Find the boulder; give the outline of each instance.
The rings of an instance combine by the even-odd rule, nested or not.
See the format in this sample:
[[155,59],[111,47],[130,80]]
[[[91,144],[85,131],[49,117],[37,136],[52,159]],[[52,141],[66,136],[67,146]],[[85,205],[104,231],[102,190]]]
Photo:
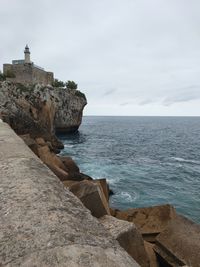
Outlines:
[[47,162],[46,164],[53,173],[62,181],[63,181],[67,180],[69,176],[68,173],[61,168],[55,165],[49,165]]
[[89,176],[80,172],[79,168],[75,162],[71,157],[62,156],[58,157],[60,158],[64,165],[68,173],[68,179],[71,180],[77,181],[88,180],[94,180]]
[[88,175],[85,174],[80,172],[80,175],[81,179],[89,180],[93,180],[93,178]]
[[36,138],[35,140],[38,145],[45,146],[46,144],[45,140],[41,137]]
[[140,208],[130,209],[123,211],[119,211],[115,210],[115,217],[132,222],[135,224],[142,234],[143,238],[147,241],[154,242],[157,235],[165,229],[170,221],[174,218],[175,218],[176,214],[175,210],[172,206],[167,204],[167,205],[156,206],[144,208]]
[[70,174],[69,172],[69,176],[68,179],[71,180],[77,181],[88,180],[94,180],[92,178],[82,173],[76,172],[71,172]]
[[30,134],[26,134],[24,135],[20,135],[20,138],[22,138],[26,145],[30,147],[36,145],[36,143],[34,139],[30,137]]
[[87,208],[91,211],[92,215],[98,218],[103,216],[106,215],[110,215],[110,213],[108,203],[100,186],[99,185],[94,183],[93,181],[83,180],[84,181],[77,182],[73,184],[72,184],[68,187],[70,191],[80,199],[86,208]]
[[63,182],[64,186],[68,188],[69,190],[71,186],[79,182],[72,180],[66,180],[64,181]]
[[107,200],[108,202],[109,200],[109,187],[107,182],[105,178],[101,179],[98,179],[94,180],[94,182],[100,185]]
[[144,242],[145,249],[146,251],[149,259],[150,265],[150,267],[159,267],[158,258],[157,260],[156,254],[153,248],[154,248],[155,245],[149,242],[145,241]]
[[182,266],[186,265],[194,267],[200,267],[200,225],[198,225],[186,218],[180,215],[177,215],[176,218],[171,221],[166,229],[162,233],[157,236],[156,240],[156,244],[154,249],[158,255],[160,260],[161,264],[168,264],[167,266],[177,267],[178,266]]
[[59,156],[58,156],[52,152],[50,150],[47,144],[44,146],[37,146],[36,151],[36,152],[34,151],[36,154],[54,173],[61,181],[66,180],[69,178],[69,175],[65,166]]
[[149,260],[146,251],[144,247],[144,243],[141,235],[133,223],[125,222],[127,221],[120,220],[111,216],[106,215],[102,217],[99,220],[103,225],[119,243],[128,253],[132,258],[136,260],[141,266],[142,267],[149,267]]
[[72,158],[70,157],[64,156],[66,157],[61,157],[61,159],[66,168],[69,173],[74,173],[78,172],[79,174],[79,168]]
[[62,169],[66,171],[68,170],[66,168],[59,156],[56,155],[52,152],[50,150],[48,146],[48,145],[44,146],[38,146],[38,155],[41,160],[45,163],[51,166],[51,165],[56,166],[57,166]]

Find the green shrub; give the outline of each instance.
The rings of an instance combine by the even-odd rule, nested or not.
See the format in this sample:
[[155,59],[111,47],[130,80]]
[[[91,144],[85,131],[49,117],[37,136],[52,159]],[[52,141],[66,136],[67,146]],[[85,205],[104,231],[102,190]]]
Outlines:
[[83,98],[86,100],[85,94],[78,90],[76,90],[75,95]]
[[53,86],[54,87],[65,87],[65,83],[64,82],[57,79],[54,79]]
[[78,85],[73,81],[69,81],[69,79],[66,83],[66,87],[69,89],[77,89]]
[[6,76],[0,71],[0,81],[2,81],[6,80]]

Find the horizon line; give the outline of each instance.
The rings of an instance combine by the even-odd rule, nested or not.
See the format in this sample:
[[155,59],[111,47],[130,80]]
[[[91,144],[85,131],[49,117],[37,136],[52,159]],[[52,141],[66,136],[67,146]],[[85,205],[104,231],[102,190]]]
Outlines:
[[90,115],[83,115],[83,117],[87,117],[91,116],[96,117],[200,117],[200,115],[92,115],[88,114]]

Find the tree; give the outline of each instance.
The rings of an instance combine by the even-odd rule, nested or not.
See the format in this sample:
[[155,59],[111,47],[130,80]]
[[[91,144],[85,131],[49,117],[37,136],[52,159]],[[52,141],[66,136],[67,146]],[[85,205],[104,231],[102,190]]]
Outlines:
[[0,71],[0,81],[2,81],[6,80],[6,78],[4,74]]
[[57,79],[54,79],[54,81],[53,86],[56,87],[65,87],[65,83],[64,82]]
[[69,79],[66,83],[66,87],[69,89],[77,89],[78,85],[73,81],[69,81]]

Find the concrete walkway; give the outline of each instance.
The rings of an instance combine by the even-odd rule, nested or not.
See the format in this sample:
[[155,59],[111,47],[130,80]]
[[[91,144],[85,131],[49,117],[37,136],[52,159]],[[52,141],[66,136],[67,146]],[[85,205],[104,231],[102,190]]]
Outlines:
[[53,173],[42,163],[13,131],[9,126],[0,120],[0,266],[39,266],[43,267],[47,266],[88,267],[130,267],[134,267],[139,266],[119,245],[95,218],[90,213],[73,194],[67,190]]

